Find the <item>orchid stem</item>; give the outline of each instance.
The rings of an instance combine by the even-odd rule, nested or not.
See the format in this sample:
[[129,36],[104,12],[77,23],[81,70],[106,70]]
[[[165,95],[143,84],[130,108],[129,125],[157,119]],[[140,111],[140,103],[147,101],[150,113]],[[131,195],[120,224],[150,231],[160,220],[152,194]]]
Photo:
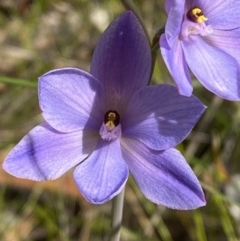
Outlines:
[[160,37],[165,31],[165,25],[163,25],[156,33],[153,38],[151,45],[152,61],[152,66],[149,82],[149,85],[153,74],[154,69],[157,56],[157,52],[159,49],[159,41]]
[[111,225],[112,231],[109,238],[109,241],[119,241],[120,239],[120,235],[122,219],[123,210],[124,196],[124,189],[113,199],[112,204],[112,221]]
[[134,13],[138,19],[148,39],[150,44],[151,44],[151,40],[148,32],[143,20],[139,11],[135,4],[134,4],[132,0],[120,0],[125,8],[130,10],[134,12]]

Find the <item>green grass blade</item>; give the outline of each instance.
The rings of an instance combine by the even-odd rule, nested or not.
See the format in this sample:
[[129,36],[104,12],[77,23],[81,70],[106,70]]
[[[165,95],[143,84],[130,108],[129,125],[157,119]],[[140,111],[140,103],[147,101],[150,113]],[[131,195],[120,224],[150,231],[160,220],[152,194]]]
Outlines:
[[31,81],[25,80],[9,77],[4,76],[0,76],[0,82],[3,83],[15,85],[18,85],[27,87],[36,88],[37,86],[37,82],[33,82]]

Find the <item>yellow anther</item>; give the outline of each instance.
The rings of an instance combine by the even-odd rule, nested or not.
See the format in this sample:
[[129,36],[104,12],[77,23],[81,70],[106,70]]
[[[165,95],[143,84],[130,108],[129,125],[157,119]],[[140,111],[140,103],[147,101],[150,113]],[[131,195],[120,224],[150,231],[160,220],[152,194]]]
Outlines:
[[208,20],[209,19],[204,16],[205,15],[200,15],[202,16],[197,17],[196,21],[197,23],[201,23]]
[[114,128],[115,126],[114,122],[110,120],[111,121],[109,121],[105,124],[107,127]]
[[197,7],[193,7],[187,12],[187,16],[189,20],[197,23],[201,23],[208,20],[208,18],[204,16],[204,14],[202,12],[201,8]]
[[198,16],[198,14],[201,14],[202,10],[200,8],[196,7],[192,9],[192,14],[196,16]]

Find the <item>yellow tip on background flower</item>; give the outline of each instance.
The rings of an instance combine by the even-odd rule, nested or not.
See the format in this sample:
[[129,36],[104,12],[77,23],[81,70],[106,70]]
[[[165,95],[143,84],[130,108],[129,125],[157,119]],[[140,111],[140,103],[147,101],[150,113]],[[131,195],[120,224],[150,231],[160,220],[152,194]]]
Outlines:
[[200,16],[196,19],[197,23],[201,23],[208,20],[208,18],[207,18],[203,15]]
[[190,20],[197,23],[201,23],[208,20],[208,18],[204,16],[204,14],[202,12],[201,8],[197,7],[193,7],[188,11],[187,15],[189,20]]

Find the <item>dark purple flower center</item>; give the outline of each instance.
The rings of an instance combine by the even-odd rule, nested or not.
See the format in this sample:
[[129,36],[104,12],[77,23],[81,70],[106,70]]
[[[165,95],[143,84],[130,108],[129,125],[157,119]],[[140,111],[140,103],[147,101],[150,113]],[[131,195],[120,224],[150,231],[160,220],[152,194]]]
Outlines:
[[201,23],[208,20],[209,19],[205,17],[202,11],[202,9],[196,6],[192,6],[194,7],[191,7],[189,11],[187,13],[187,18],[191,21],[197,23]]
[[109,110],[109,111],[105,113],[104,118],[104,122],[106,126],[110,128],[114,128],[119,125],[120,121],[120,116],[117,111],[111,110]]
[[105,140],[110,141],[114,141],[121,137],[121,131],[120,116],[117,111],[111,110],[110,110],[106,112],[104,116],[104,121],[99,131],[99,133],[102,139]]

